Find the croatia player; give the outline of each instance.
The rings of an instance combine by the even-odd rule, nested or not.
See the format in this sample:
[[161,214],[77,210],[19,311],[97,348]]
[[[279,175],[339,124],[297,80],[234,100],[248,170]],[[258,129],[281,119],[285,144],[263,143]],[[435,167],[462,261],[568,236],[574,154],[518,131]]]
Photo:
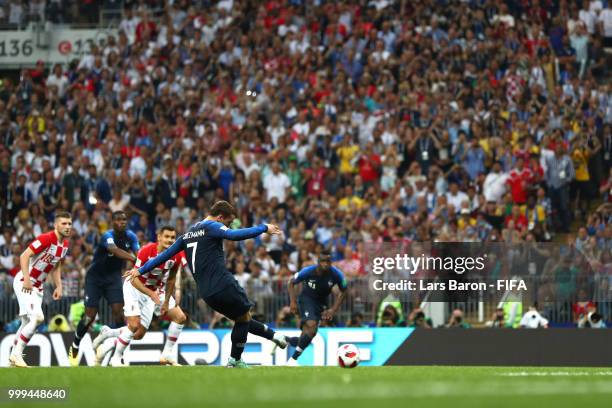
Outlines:
[[250,368],[241,358],[249,332],[270,340],[283,349],[287,347],[286,337],[275,332],[264,324],[251,318],[250,310],[252,305],[243,289],[226,267],[223,246],[223,239],[238,241],[256,237],[266,232],[270,234],[280,234],[281,230],[273,224],[263,224],[256,227],[232,230],[227,227],[235,219],[236,209],[226,201],[218,201],[211,209],[209,215],[202,221],[194,225],[169,248],[139,268],[135,268],[127,274],[136,280],[140,274],[145,274],[170,259],[176,254],[184,250],[198,287],[200,297],[214,310],[224,315],[235,322],[231,335],[232,346],[228,367]]
[[28,367],[23,358],[24,348],[34,334],[38,325],[45,321],[42,309],[43,285],[48,274],[51,274],[55,287],[53,294],[53,299],[58,300],[62,297],[61,264],[67,253],[69,244],[68,239],[72,230],[72,221],[71,216],[68,212],[62,211],[55,214],[54,230],[43,234],[37,237],[20,256],[20,264],[21,270],[16,276],[13,282],[14,290],[18,301],[21,324],[15,337],[15,344],[9,358],[10,365],[14,367]]
[[[114,347],[115,351],[110,362],[111,366],[122,366],[122,358],[125,349],[133,339],[139,340],[144,336],[151,322],[154,313],[161,316],[167,315],[171,320],[166,341],[160,361],[161,365],[179,365],[173,357],[173,348],[184,326],[186,317],[181,308],[177,305],[173,296],[177,274],[187,264],[184,252],[181,251],[163,264],[163,266],[155,268],[133,280],[126,280],[123,285],[123,291],[125,303],[124,311],[127,321],[127,326],[123,328],[115,343],[100,345],[108,338],[111,331],[108,327],[104,327],[99,336],[95,339],[93,344],[96,349],[96,364],[100,364],[107,353]],[[135,266],[139,267],[171,246],[176,240],[176,230],[170,226],[162,226],[157,235],[157,243],[150,243],[144,246],[139,252]]]
[[100,298],[104,296],[110,305],[116,334],[124,324],[123,307],[122,275],[121,274],[125,261],[135,263],[139,245],[137,237],[131,230],[127,230],[127,214],[123,211],[115,211],[112,215],[112,223],[113,229],[108,231],[103,234],[100,242],[95,251],[92,263],[85,276],[85,302],[86,310],[77,327],[74,340],[70,348],[68,355],[71,366],[77,366],[79,362],[78,354],[80,342],[95,319],[98,312]]

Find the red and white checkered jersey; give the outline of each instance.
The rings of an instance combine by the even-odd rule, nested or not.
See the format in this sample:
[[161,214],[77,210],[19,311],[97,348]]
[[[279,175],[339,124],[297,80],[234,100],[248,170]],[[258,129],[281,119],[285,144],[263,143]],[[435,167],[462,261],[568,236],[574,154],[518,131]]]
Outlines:
[[[184,267],[187,263],[184,251],[181,251],[168,260],[163,264],[144,274],[139,277],[142,283],[148,288],[152,290],[158,289],[162,294],[165,290],[165,287],[170,271],[174,269],[177,270],[180,266]],[[157,247],[157,243],[150,243],[141,248],[141,249],[138,253],[135,267],[139,268],[150,259],[155,258],[158,254]]]
[[34,287],[41,288],[47,276],[67,254],[69,245],[69,241],[65,239],[63,242],[59,242],[54,230],[40,235],[28,246],[36,254],[30,258],[29,271],[31,281]]
[[513,99],[519,95],[522,91],[525,81],[520,76],[515,74],[513,76],[512,74],[507,76],[507,84],[506,95],[509,100]]

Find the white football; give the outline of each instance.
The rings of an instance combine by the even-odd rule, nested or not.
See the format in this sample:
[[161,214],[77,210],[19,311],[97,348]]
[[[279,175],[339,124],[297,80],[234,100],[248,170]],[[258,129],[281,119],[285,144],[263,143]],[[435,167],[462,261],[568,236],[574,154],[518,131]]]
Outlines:
[[359,349],[353,344],[344,344],[338,348],[337,357],[338,355],[338,363],[340,367],[347,368],[353,368],[357,366],[360,362]]

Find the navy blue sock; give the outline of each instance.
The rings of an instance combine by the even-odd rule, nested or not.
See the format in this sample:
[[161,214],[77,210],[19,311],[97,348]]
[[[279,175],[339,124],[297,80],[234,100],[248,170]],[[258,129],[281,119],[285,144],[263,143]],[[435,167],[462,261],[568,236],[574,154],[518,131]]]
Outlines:
[[287,337],[287,340],[292,347],[297,347],[299,342],[300,337]]
[[310,344],[313,338],[307,334],[303,332],[299,338],[298,344],[295,351],[292,357],[293,359],[297,360],[302,353]]
[[73,348],[78,348],[82,339],[87,332],[89,327],[88,320],[90,319],[85,316],[83,316],[79,322],[76,330],[75,337],[73,343]]
[[252,319],[249,323],[249,333],[251,333],[269,340],[272,340],[273,336],[274,336],[275,332],[266,325],[258,321]]
[[232,330],[231,335],[232,346],[231,347],[231,357],[236,360],[240,360],[242,353],[244,349],[248,334],[250,325],[249,322],[236,322]]

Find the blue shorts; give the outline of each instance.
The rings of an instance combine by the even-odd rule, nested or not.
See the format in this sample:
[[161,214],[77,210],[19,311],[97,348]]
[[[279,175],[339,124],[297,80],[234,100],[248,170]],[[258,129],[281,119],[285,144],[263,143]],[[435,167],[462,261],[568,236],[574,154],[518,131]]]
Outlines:
[[101,279],[96,277],[88,272],[85,278],[85,306],[92,308],[99,308],[99,303],[101,298],[104,297],[107,301],[109,305],[114,304],[124,304],[123,293],[123,283],[120,275],[115,279]]
[[216,293],[203,299],[212,309],[222,314],[228,318],[234,320],[248,312],[252,308],[253,304],[249,300],[243,288],[239,285],[237,281],[234,282],[219,292]]
[[319,301],[308,296],[298,296],[298,306],[302,322],[305,321],[312,320],[318,322],[321,320],[321,314],[328,306],[324,303]]

